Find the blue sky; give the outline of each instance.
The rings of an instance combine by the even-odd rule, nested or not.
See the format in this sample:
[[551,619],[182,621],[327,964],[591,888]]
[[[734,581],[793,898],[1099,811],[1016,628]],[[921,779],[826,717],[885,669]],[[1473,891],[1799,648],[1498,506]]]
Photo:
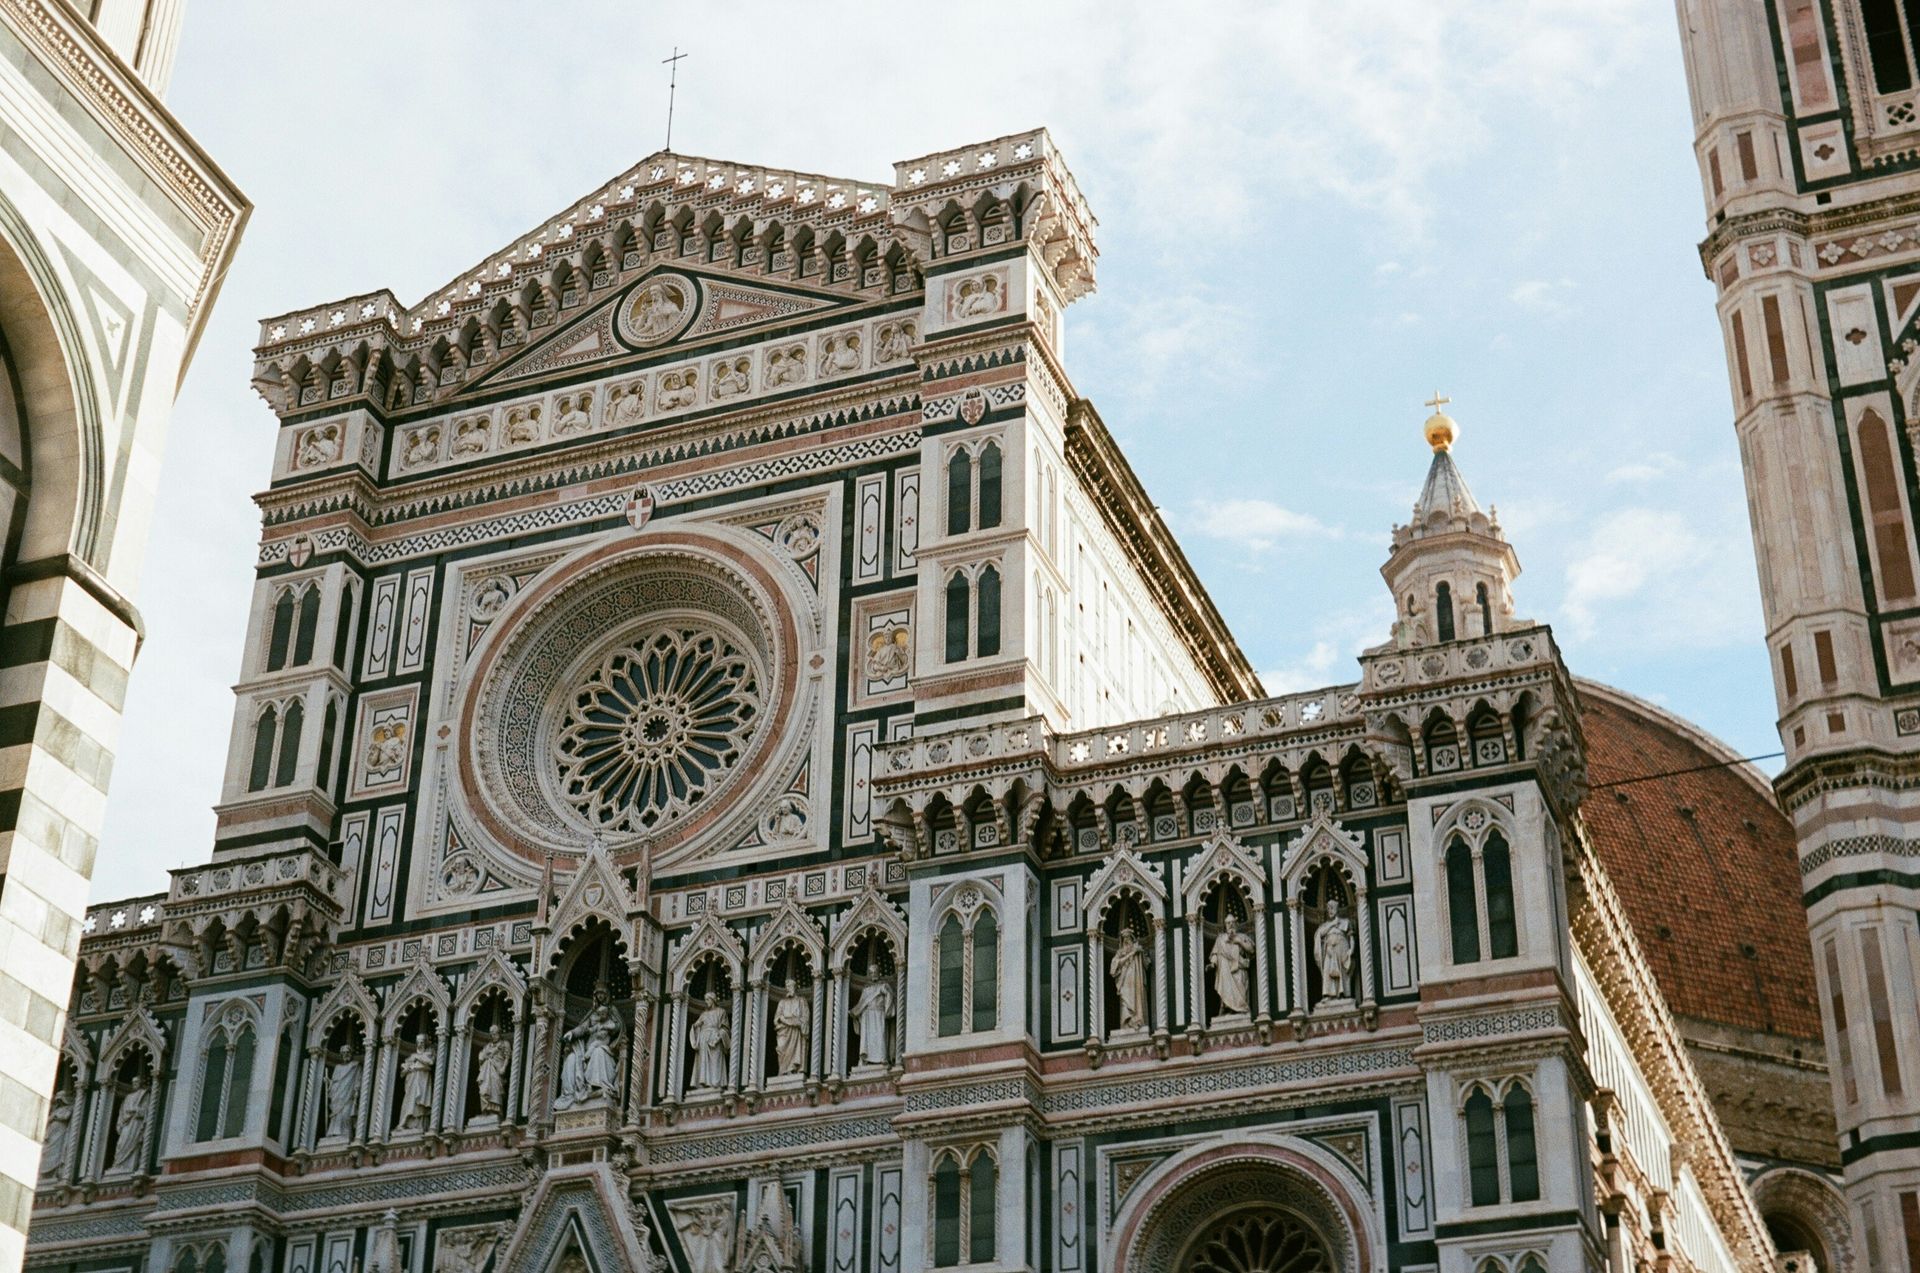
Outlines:
[[1439,386],[1463,429],[1455,454],[1481,503],[1496,505],[1523,564],[1517,612],[1552,624],[1571,666],[1688,715],[1746,755],[1777,749],[1750,540],[1711,292],[1694,253],[1703,222],[1674,10],[1661,0],[1421,0],[1415,3],[975,4],[964,6],[729,4],[724,19],[683,4],[330,3],[323,15],[241,0],[191,0],[169,104],[258,207],[177,404],[141,602],[150,634],[132,682],[94,890],[99,898],[165,889],[165,871],[209,853],[259,527],[250,495],[266,483],[276,421],[247,385],[258,318],[384,286],[412,302],[659,146],[665,117],[665,54],[684,49],[675,139],[682,152],[889,182],[892,162],[1042,124],[1051,128],[1099,219],[1099,291],[1067,311],[1067,369],[1117,435],[1273,692],[1355,679],[1354,652],[1385,637],[1391,608],[1377,569],[1424,476],[1423,401]]

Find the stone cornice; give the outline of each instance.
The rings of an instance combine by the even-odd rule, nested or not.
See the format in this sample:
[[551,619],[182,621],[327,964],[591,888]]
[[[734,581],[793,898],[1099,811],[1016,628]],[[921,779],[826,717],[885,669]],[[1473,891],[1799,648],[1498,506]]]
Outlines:
[[[1582,822],[1574,821],[1572,853],[1581,886],[1569,898],[1573,936],[1600,993],[1640,1064],[1650,1092],[1673,1135],[1687,1147],[1683,1159],[1693,1170],[1706,1203],[1741,1268],[1774,1268],[1774,1246],[1680,1033],[1627,918],[1625,909],[1600,862]],[[1673,1168],[1676,1176],[1681,1164],[1678,1150]]]
[[201,242],[191,245],[203,265],[195,294],[187,299],[187,343],[181,366],[188,363],[206,315],[223,279],[253,205],[197,144],[148,87],[111,51],[93,28],[68,5],[52,0],[0,0],[0,18],[39,54],[42,62],[172,199],[202,233]]

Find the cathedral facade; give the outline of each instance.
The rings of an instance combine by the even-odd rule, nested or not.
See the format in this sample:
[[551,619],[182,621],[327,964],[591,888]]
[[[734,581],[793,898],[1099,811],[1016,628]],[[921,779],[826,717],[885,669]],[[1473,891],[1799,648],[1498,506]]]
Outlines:
[[265,322],[253,375],[280,424],[215,845],[162,894],[94,906],[81,944],[27,1258],[32,1269],[205,1273],[1055,1270],[1444,1270],[1456,1273],[1850,1268],[1806,944],[1748,945],[1668,882],[1724,861],[1758,907],[1797,897],[1790,836],[1758,778],[1685,723],[1568,672],[1547,626],[1515,617],[1516,552],[1455,465],[1453,420],[1427,419],[1428,475],[1382,566],[1396,618],[1348,685],[1269,698],[1100,418],[1064,371],[1067,308],[1095,284],[1094,217],[1043,130],[898,163],[890,185],[656,154],[409,307],[379,291]]

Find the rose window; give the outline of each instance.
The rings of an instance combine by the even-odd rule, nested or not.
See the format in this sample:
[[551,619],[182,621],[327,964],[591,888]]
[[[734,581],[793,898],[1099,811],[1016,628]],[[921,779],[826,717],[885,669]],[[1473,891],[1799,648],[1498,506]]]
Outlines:
[[1200,1236],[1193,1249],[1189,1268],[1195,1273],[1332,1273],[1334,1264],[1326,1246],[1317,1233],[1294,1218],[1281,1211],[1262,1211],[1241,1214],[1218,1222]]
[[762,696],[754,659],[726,637],[711,630],[674,627],[616,645],[585,673],[569,695],[551,747],[563,799],[591,825],[614,831],[643,832],[680,816],[722,786],[749,749],[760,721]]

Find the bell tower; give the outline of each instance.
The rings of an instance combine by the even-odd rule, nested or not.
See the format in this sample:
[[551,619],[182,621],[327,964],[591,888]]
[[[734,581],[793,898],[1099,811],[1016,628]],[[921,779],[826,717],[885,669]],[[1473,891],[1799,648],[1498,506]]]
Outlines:
[[1795,828],[1852,1222],[1868,1268],[1920,1267],[1920,939],[1914,918],[1920,884],[1920,624],[1913,521],[1920,390],[1920,54],[1920,0],[1680,0],[1678,8],[1708,225],[1700,260],[1715,289],[1749,503],[1786,766],[1775,789]]

